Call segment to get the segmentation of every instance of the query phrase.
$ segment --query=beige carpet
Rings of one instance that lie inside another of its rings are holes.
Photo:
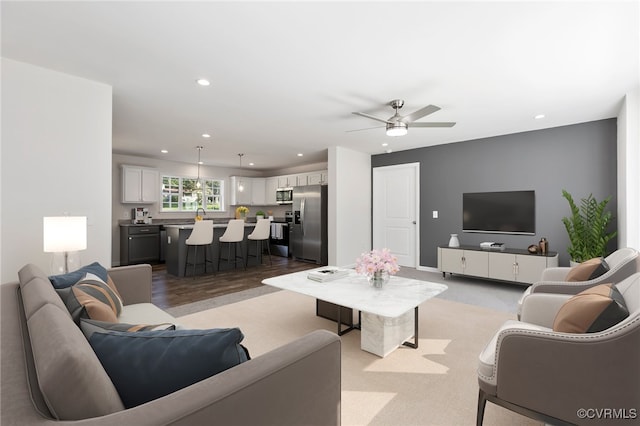
[[[419,345],[417,350],[402,346],[384,359],[360,350],[360,331],[354,331],[342,336],[342,424],[346,426],[357,425],[475,425],[478,389],[476,376],[477,356],[497,328],[513,315],[442,299],[431,299],[420,306]],[[180,323],[191,328],[240,327],[245,336],[244,343],[254,358],[285,343],[316,329],[336,330],[336,323],[315,316],[315,298],[286,291],[278,292],[180,317]],[[484,421],[485,426],[541,425],[536,422],[488,403]]]

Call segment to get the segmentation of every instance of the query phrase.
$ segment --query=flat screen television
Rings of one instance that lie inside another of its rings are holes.
[[[518,234],[535,235],[535,191],[530,190],[522,191],[485,192],[473,193],[463,193],[463,232]]]

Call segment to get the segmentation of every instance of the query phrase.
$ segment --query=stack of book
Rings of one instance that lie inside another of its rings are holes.
[[[312,280],[322,282],[330,281],[345,277],[349,275],[350,271],[349,269],[345,269],[334,267],[327,267],[321,269],[315,270],[308,273],[307,277]]]

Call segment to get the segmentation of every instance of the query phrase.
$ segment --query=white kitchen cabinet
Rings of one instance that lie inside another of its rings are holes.
[[[296,176],[292,175],[288,175],[284,176],[279,176],[278,179],[278,188],[287,188],[292,187],[297,185],[297,183]]]
[[[327,171],[320,171],[316,172],[312,172],[307,175],[307,184],[310,185],[323,184],[327,184]]]
[[[251,178],[251,205],[266,205],[266,178]]]
[[[295,185],[293,186],[304,186],[308,185],[308,174],[299,174],[295,176]]]
[[[546,255],[530,254],[526,250],[514,249],[507,249],[499,252],[486,250],[480,248],[470,247],[451,248],[445,247],[438,247],[438,269],[444,274],[449,273],[522,283],[533,283],[540,280],[542,272],[545,268],[558,266],[558,253],[551,252]]]
[[[230,205],[251,205],[252,201],[252,178],[246,177],[235,176],[231,176],[230,179],[231,190],[230,193]]]
[[[276,193],[278,186],[278,177],[269,177],[271,178],[266,178],[265,183],[265,205],[277,205]]]
[[[122,165],[122,203],[132,203],[143,204],[154,203],[158,201],[158,195],[160,191],[159,173],[157,169],[134,166]]]

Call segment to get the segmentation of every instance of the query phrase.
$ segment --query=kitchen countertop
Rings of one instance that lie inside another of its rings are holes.
[[[166,228],[189,229],[193,229],[194,225],[193,223],[187,223],[183,224],[164,224],[163,226]],[[227,227],[227,223],[214,223],[212,228],[225,228]],[[245,227],[255,227],[256,223],[251,223],[245,222]]]

